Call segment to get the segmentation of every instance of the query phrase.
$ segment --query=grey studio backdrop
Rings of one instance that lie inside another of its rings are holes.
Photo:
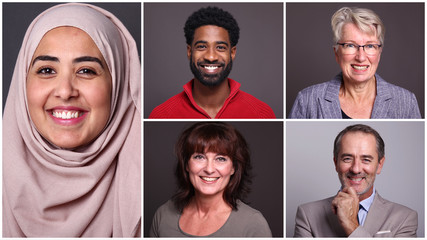
[[[385,162],[381,174],[377,175],[374,186],[381,196],[388,200],[405,205],[418,212],[418,237],[424,237],[425,212],[424,208],[425,198],[425,165],[424,161],[425,157],[424,122],[419,121],[381,122],[377,121],[373,122],[337,121],[317,122],[293,122],[287,122],[286,129],[286,237],[292,237],[294,232],[296,210],[299,205],[309,202],[324,199],[335,195],[341,186],[333,162],[333,142],[337,134],[346,127],[353,124],[362,123],[370,126],[379,132],[385,143]]]
[[[60,3],[3,3],[3,61],[3,110],[6,101],[13,72],[17,58],[26,30],[35,17],[45,10]],[[140,53],[141,45],[141,3],[90,3],[113,13],[118,19],[120,19],[132,35],[136,42]]]
[[[247,199],[250,205],[261,212],[268,222],[271,230],[274,237],[283,237],[283,122],[229,122],[240,131],[248,143],[250,148],[252,165],[253,169],[252,190]],[[143,236],[148,236],[153,216],[156,210],[172,196],[176,189],[176,183],[174,175],[174,169],[176,161],[174,155],[174,146],[179,136],[183,130],[196,122],[144,122],[144,232]]]
[[[309,86],[331,80],[341,70],[335,59],[333,48],[332,33],[330,21],[334,12],[344,6],[369,8],[377,13],[384,23],[386,30],[383,50],[377,73],[388,82],[407,89],[416,95],[422,117],[424,118],[424,54],[425,50],[424,45],[424,3],[286,3],[286,113],[288,117],[298,92]]]
[[[230,12],[238,22],[240,29],[240,37],[237,47],[237,51],[230,77],[242,84],[241,89],[268,104],[273,110],[277,118],[283,118],[283,3],[144,3],[144,117],[147,118],[153,109],[171,97],[183,91],[183,85],[193,78],[190,68],[186,50],[186,45],[183,28],[186,20],[193,12],[203,7],[216,6]]]

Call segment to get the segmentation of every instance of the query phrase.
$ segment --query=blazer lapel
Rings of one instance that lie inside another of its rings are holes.
[[[339,100],[339,91],[341,83],[341,80],[336,78],[340,75],[338,75],[332,80],[328,83],[324,97],[320,96],[318,100],[319,102],[320,107],[319,107],[318,111],[322,112],[323,118],[329,118],[338,119],[342,118],[340,105]]]
[[[387,210],[383,200],[377,192],[376,191],[374,200],[370,208],[365,221],[364,225],[363,225],[366,230],[373,236],[379,231],[380,231],[383,224],[386,220],[386,215],[388,211]]]
[[[390,107],[392,101],[389,101],[393,98],[392,97],[391,91],[387,83],[380,76],[376,74],[375,76],[376,78],[376,89],[377,93],[375,99],[373,108],[371,116],[371,118],[379,118],[382,116],[387,116],[387,113]]]

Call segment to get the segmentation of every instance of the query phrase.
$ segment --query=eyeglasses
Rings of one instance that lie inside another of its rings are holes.
[[[337,43],[337,45],[341,45],[342,47],[342,52],[343,54],[348,55],[356,54],[360,47],[362,47],[366,54],[369,55],[374,55],[378,54],[379,50],[380,49],[382,45],[380,44],[373,44],[359,45],[352,43]]]

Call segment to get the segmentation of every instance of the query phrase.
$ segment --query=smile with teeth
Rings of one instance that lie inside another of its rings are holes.
[[[350,181],[355,182],[361,182],[364,178],[365,180],[365,177],[361,177],[355,178],[357,177],[349,177],[351,176],[348,177]]]
[[[214,70],[218,68],[220,66],[216,66],[207,65],[203,66],[205,69],[210,70]]]
[[[217,180],[218,179],[220,178],[218,177],[200,177],[201,179],[208,182],[212,182]]]
[[[84,113],[83,112],[75,111],[67,111],[57,110],[53,110],[52,112],[52,116],[56,118],[65,119],[72,119],[81,117]]]
[[[365,66],[356,65],[351,65],[352,67],[353,68],[357,70],[365,70],[370,66],[364,65]]]

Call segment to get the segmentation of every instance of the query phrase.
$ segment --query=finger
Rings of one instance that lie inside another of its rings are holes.
[[[346,192],[341,191],[341,192],[338,193],[336,197],[337,198],[344,198],[348,197],[349,194]]]
[[[352,187],[349,187],[348,189],[348,193],[353,197],[358,197],[356,190]]]
[[[334,215],[337,215],[337,208],[333,205],[331,205],[331,209]]]
[[[353,187],[349,187],[345,186],[342,190],[342,192],[347,193],[349,193],[350,190],[348,190],[352,188]]]
[[[337,202],[336,197],[332,202],[331,207],[332,211],[336,216],[337,212]]]

